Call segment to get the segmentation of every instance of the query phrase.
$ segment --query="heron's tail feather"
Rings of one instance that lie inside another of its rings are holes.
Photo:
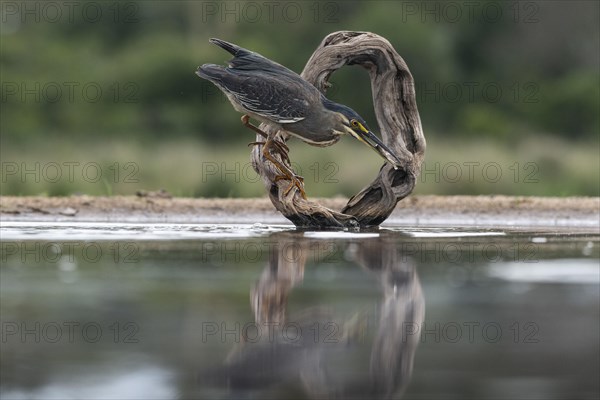
[[[215,44],[235,56],[241,56],[241,55],[249,53],[249,51],[236,45],[222,40],[217,38],[211,38],[208,42]]]
[[[220,81],[222,78],[225,72],[223,67],[218,65],[212,64],[205,64],[201,66],[196,70],[196,75],[202,78],[212,81]]]
[[[234,69],[238,71],[247,70],[252,71],[256,70],[263,71],[273,71],[279,73],[293,73],[288,69],[273,61],[266,58],[260,54],[251,51],[233,44],[213,37],[210,42],[217,45],[233,55],[234,57],[229,61],[228,65],[230,69]]]

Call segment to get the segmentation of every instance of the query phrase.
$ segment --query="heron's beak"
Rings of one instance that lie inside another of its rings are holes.
[[[402,167],[403,165],[399,158],[372,132],[360,124],[358,129],[360,132],[351,129],[351,134],[357,139],[367,145],[374,150],[383,158],[387,161],[396,169]]]

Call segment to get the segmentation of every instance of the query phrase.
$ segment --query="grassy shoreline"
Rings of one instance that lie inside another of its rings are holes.
[[[24,146],[5,144],[0,151],[2,158],[2,185],[0,195],[34,195],[61,196],[77,194],[104,195],[134,195],[137,191],[164,189],[178,197],[257,197],[265,195],[265,188],[250,164],[250,150],[245,144],[253,138],[249,136],[230,146],[215,146],[193,139],[172,139],[153,145],[128,140],[87,143],[72,141],[56,141]],[[597,143],[570,143],[557,139],[530,138],[509,147],[487,140],[475,140],[462,143],[459,148],[448,140],[435,137],[429,140],[425,160],[413,194],[423,195],[489,195],[566,196],[598,196],[600,192],[600,169]],[[351,196],[369,183],[377,174],[382,162],[374,153],[347,137],[339,143],[323,150],[293,140],[289,142],[294,169],[304,177],[307,193],[316,197]]]

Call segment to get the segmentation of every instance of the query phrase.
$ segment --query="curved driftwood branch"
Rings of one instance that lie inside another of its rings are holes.
[[[329,85],[328,80],[332,73],[346,65],[360,65],[369,71],[376,117],[383,140],[403,161],[403,167],[395,170],[388,164],[384,164],[373,182],[351,198],[340,213],[305,199],[294,189],[285,194],[290,181],[276,180],[279,171],[261,156],[262,146],[255,146],[252,155],[253,166],[261,176],[276,209],[297,226],[320,228],[377,226],[389,216],[399,201],[411,193],[418,177],[426,146],[415,97],[414,80],[405,62],[386,39],[373,33],[342,31],[327,35],[306,64],[301,76],[324,93]],[[260,128],[269,134],[275,129],[262,123]],[[279,140],[286,141],[288,136],[281,131],[276,134]],[[280,159],[280,155],[272,154]]]

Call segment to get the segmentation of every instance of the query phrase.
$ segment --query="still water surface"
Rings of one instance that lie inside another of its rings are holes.
[[[580,232],[418,228],[387,228],[364,233],[295,231],[289,226],[253,225],[33,223],[3,222],[1,231],[0,305],[1,309],[0,392],[2,399],[87,398],[91,399],[304,398],[395,398],[414,399],[595,398],[599,396],[600,235]]]

